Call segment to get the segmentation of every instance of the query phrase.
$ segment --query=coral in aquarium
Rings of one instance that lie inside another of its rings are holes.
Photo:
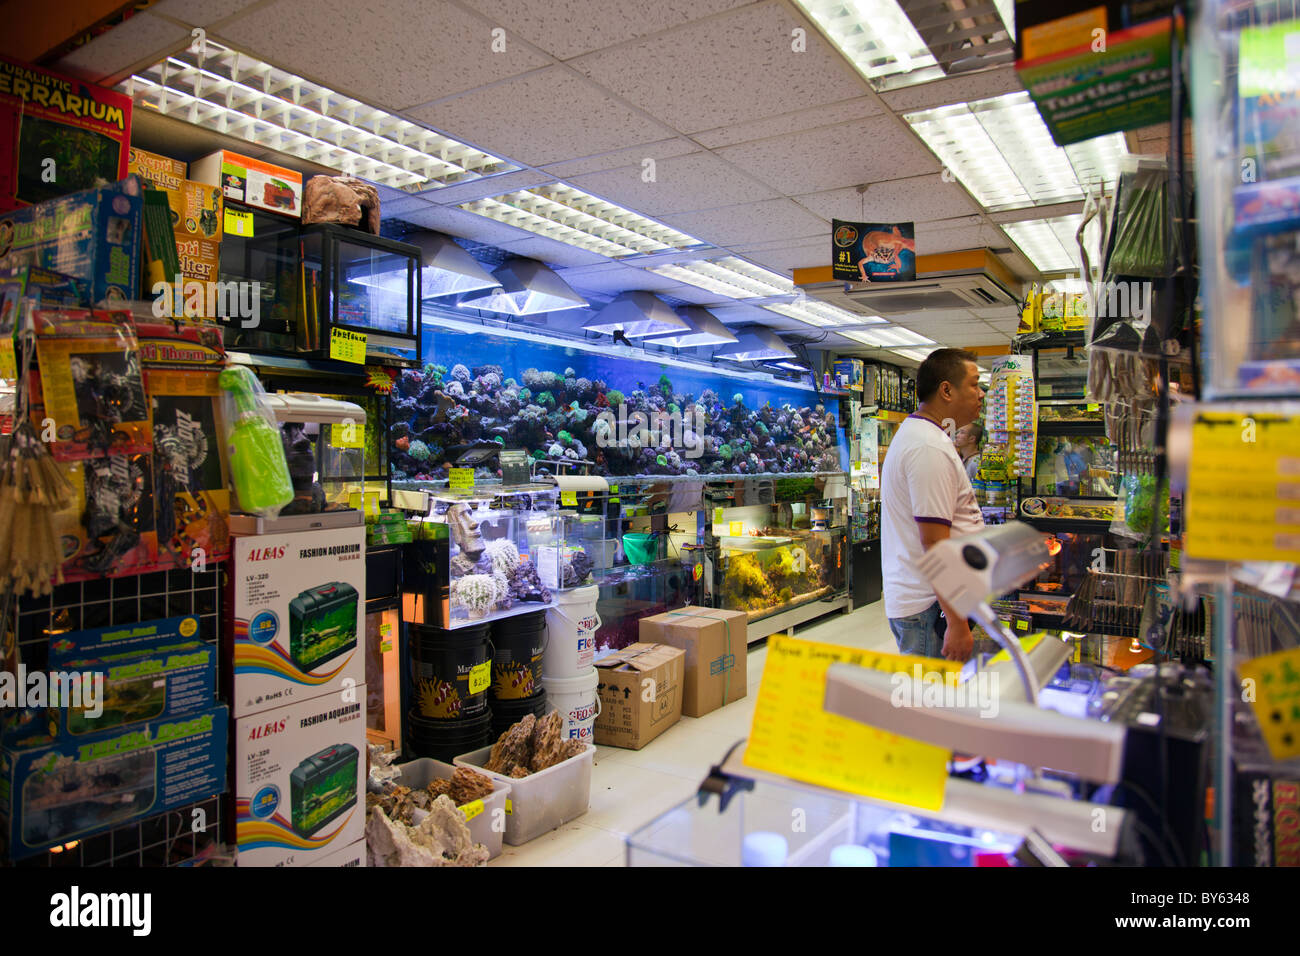
[[[454,580],[453,597],[456,604],[465,608],[471,619],[483,618],[498,599],[496,583],[491,575],[483,574],[469,574]]]
[[[510,574],[518,568],[520,559],[520,554],[517,546],[508,539],[502,538],[487,542],[485,552],[494,571]]]

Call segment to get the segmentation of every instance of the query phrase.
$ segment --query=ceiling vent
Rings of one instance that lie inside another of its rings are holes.
[[[1006,308],[1010,315],[1017,307],[1018,297],[1012,290],[1020,286],[1014,276],[986,249],[957,253],[918,257],[918,276],[913,282],[829,282],[799,283],[809,295],[862,315],[883,316],[937,310]]]

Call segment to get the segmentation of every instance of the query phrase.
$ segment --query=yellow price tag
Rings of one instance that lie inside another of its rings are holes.
[[[1073,663],[1081,663],[1082,638],[1075,638],[1074,640]]]
[[[335,360],[356,364],[365,365],[367,334],[333,327],[330,334],[329,357]]]
[[[511,799],[507,798],[505,802],[505,811],[507,815],[513,815],[513,805]]]
[[[469,693],[474,694],[485,692],[491,684],[491,661],[472,667],[469,673]]]
[[[453,490],[467,490],[474,488],[474,470],[471,468],[458,468],[452,467],[449,473],[449,487]]]
[[[561,506],[577,506],[577,502],[576,491],[571,490],[561,492]]]
[[[382,640],[380,646],[381,653],[387,653],[392,651],[393,645],[391,640]]]
[[[1097,403],[1089,403],[1087,406],[1087,411],[1096,411],[1100,410],[1100,405]]]
[[[1046,636],[1042,633],[1038,633],[1020,638],[1020,644],[1023,651],[1027,654],[1035,648]],[[988,661],[989,665],[1003,661],[1009,661],[1010,657],[1006,650],[1001,650]],[[1025,622],[1016,622],[1018,626]]]
[[[933,810],[942,808],[950,750],[895,735],[825,711],[823,706],[827,668],[836,661],[893,673],[913,674],[915,667],[942,680],[955,679],[962,665],[945,660],[875,652],[778,636],[771,636],[744,761],[749,766],[837,790]]]
[[[13,341],[6,336],[0,343],[0,378],[11,381],[17,378],[16,359]]]
[[[722,524],[724,521],[724,508],[718,507],[714,509],[713,523],[718,524]]]
[[[733,521],[729,523],[729,536],[744,536],[743,521]]]
[[[390,637],[392,633],[392,627],[391,623],[384,623],[380,625],[379,630],[382,637]]]
[[[478,799],[464,805],[459,808],[464,815],[466,820],[471,820],[483,813],[485,808],[483,799]]]
[[[1300,756],[1300,647],[1242,662],[1239,667],[1243,683],[1243,695],[1250,699],[1260,728],[1274,760],[1280,761]]]
[[[337,424],[330,425],[330,442],[336,448],[347,448],[360,449],[364,448],[364,440],[365,426],[354,423]]]
[[[254,221],[252,212],[235,210],[228,207],[224,211],[224,231],[226,235],[233,235],[248,238],[254,237]]]
[[[1020,618],[1015,621],[1015,626],[1017,630],[1023,631],[1027,631],[1029,627],[1029,622]]]

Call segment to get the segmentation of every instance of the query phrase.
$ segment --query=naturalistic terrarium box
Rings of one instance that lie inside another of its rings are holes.
[[[0,56],[0,211],[37,203],[93,187],[97,179],[113,182],[127,175],[132,100],[129,96],[58,73]]]

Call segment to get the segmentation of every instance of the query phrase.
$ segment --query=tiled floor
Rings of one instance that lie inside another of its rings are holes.
[[[733,743],[747,736],[766,653],[765,644],[751,649],[747,660],[748,696],[702,718],[685,718],[638,752],[599,746],[592,775],[590,810],[575,821],[519,847],[506,846],[492,866],[622,866],[624,862],[623,837],[693,794],[713,763],[721,760]],[[850,614],[834,614],[796,630],[796,637],[836,644],[882,650],[896,650],[880,601]]]

